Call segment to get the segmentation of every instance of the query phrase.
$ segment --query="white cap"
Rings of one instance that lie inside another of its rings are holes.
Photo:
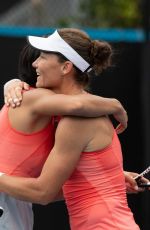
[[[87,72],[91,71],[90,64],[81,57],[68,43],[63,40],[56,30],[53,34],[45,38],[46,37],[28,36],[28,40],[31,45],[36,48],[43,51],[58,52],[65,56],[68,60],[69,60],[79,69],[83,72],[87,71]]]

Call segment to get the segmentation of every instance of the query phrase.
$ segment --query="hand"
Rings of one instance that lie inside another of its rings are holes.
[[[137,183],[134,178],[140,174],[134,172],[130,172],[124,171],[126,186],[126,190],[128,194],[133,193],[137,193],[145,191],[145,189],[143,188],[139,188],[137,184]],[[150,181],[149,180],[143,177],[141,177],[141,181],[146,183]]]
[[[22,90],[29,90],[29,85],[26,83],[18,79],[13,79],[11,80],[6,83],[5,82],[4,89],[4,96],[5,104],[8,106],[10,106],[14,108],[17,106],[20,106],[22,99]]]
[[[127,127],[128,119],[128,117],[127,112],[125,110],[122,106],[121,104],[120,111],[116,113],[113,115],[116,120],[120,123],[116,128],[117,135],[118,134],[122,133]]]

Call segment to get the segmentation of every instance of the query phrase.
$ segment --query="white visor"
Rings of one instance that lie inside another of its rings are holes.
[[[79,69],[83,72],[87,71],[87,72],[91,71],[90,64],[81,57],[68,43],[63,40],[56,30],[53,34],[47,37],[48,38],[42,37],[32,36],[28,36],[28,40],[31,45],[36,48],[42,51],[57,52],[61,53],[63,55],[69,60]]]

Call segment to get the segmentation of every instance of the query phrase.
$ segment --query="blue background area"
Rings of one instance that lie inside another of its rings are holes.
[[[97,29],[87,28],[83,28],[90,36],[91,38],[95,39],[99,39],[108,41],[113,42],[143,42],[144,40],[145,34],[144,36],[144,31],[140,29],[118,29],[120,28],[112,29]],[[42,35],[51,33],[55,30],[54,28],[34,27],[19,27],[5,26],[1,26],[0,29],[0,36],[20,37],[24,37],[29,35],[42,36]]]

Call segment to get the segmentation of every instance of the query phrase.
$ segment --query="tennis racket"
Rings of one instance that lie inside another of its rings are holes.
[[[150,172],[150,166],[148,167],[144,170],[144,171],[134,178],[136,181],[139,187],[148,188],[150,188],[150,182],[145,183],[141,181],[141,177],[143,177],[148,176],[148,175]]]

